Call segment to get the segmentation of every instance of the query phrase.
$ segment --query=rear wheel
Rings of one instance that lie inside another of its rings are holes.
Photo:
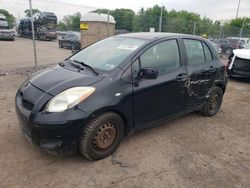
[[[71,46],[71,50],[75,50],[75,45],[72,41]]]
[[[79,150],[81,154],[85,157],[90,160],[99,160],[104,158],[108,156],[114,152],[117,148],[119,145],[124,134],[124,123],[122,119],[118,114],[112,113],[105,113],[99,116],[98,116],[91,121],[84,129],[79,142]]]
[[[225,49],[226,56],[227,55],[231,55],[233,53],[233,49],[229,47]]]
[[[210,89],[210,96],[207,103],[204,105],[201,111],[201,115],[202,114],[206,116],[214,116],[219,110],[221,106],[223,98],[223,92],[221,88],[216,86]]]

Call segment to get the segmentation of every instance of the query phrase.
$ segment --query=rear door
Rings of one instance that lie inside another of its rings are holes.
[[[185,66],[182,66],[180,52],[178,43],[176,39],[172,39],[170,40],[162,41],[150,47],[138,57],[136,61],[133,63],[132,67],[135,77],[142,68],[149,67],[155,68],[158,70],[159,74],[157,79],[141,79],[134,82],[133,87],[133,99],[134,119],[136,128],[141,128],[145,127],[149,123],[155,121],[161,120],[178,113],[182,111],[184,107],[184,103],[186,92],[185,84],[186,80],[185,79],[187,75],[186,71]]]
[[[190,79],[190,84],[188,88],[188,93],[186,102],[186,106],[191,108],[197,106],[202,105],[205,100],[209,90],[211,88],[215,78],[216,72],[216,65],[210,49],[206,43],[202,41],[194,39],[183,39],[184,44],[186,53],[187,65],[186,64],[188,74]]]

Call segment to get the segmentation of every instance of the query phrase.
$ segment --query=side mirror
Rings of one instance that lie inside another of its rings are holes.
[[[139,71],[138,76],[139,78],[146,79],[157,79],[158,75],[159,74],[157,69],[155,68],[150,67],[147,67],[143,68]]]

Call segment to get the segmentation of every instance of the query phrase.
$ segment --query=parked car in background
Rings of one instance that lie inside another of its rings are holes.
[[[66,35],[67,32],[65,31],[56,31],[57,33],[57,38],[58,40],[62,38],[62,37]]]
[[[229,43],[232,43],[238,46],[239,50],[240,49],[244,48],[244,41],[243,40],[235,39],[227,39],[231,42]]]
[[[222,51],[222,53],[227,54],[225,55],[230,55],[232,54],[234,49],[238,49],[240,46],[239,42],[232,41],[224,39],[216,39],[212,41],[216,44],[219,44]]]
[[[250,43],[250,38],[242,37],[239,39],[239,37],[228,37],[225,39],[229,39],[228,40],[232,39],[237,42],[239,42],[240,39],[241,47],[240,48],[246,47],[244,46]]]
[[[76,32],[68,32],[64,35],[63,35],[59,38],[58,39],[58,44],[60,48],[68,48],[72,50],[80,50],[81,48],[80,37],[80,33]]]
[[[36,73],[26,80],[18,90],[16,96],[16,110],[23,134],[33,143],[46,152],[63,155],[79,152],[88,159],[93,160],[103,159],[113,153],[119,145],[123,137],[139,130],[158,125],[164,121],[169,120],[194,111],[198,111],[205,116],[214,116],[220,109],[227,83],[225,68],[212,44],[203,38],[187,35],[168,33],[134,33],[110,37],[95,43],[87,47],[53,67]]]
[[[41,12],[34,14],[34,24],[35,38],[41,40],[56,40],[57,38],[56,28],[57,24],[57,18],[55,14],[50,12]],[[18,33],[20,35],[18,36],[31,38],[32,36],[32,28],[31,19],[29,18],[24,18],[20,20],[20,22],[18,26]]]
[[[227,67],[227,73],[230,78],[235,77],[246,77],[250,78],[250,44],[247,44],[244,49],[239,49],[233,50],[233,53],[230,57],[229,55],[229,59]]]
[[[1,14],[0,15],[0,40],[10,40],[14,41],[15,39],[15,34],[14,30],[10,28],[5,16]]]
[[[222,50],[219,44],[215,44],[214,42],[210,41],[216,50],[220,57],[222,54]]]

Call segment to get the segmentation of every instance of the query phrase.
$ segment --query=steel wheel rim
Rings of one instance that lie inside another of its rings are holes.
[[[99,151],[104,150],[105,150],[111,147],[115,141],[117,137],[117,130],[115,125],[114,124],[110,122],[105,122],[107,123],[102,124],[97,130],[94,136],[93,143],[94,150],[95,149]]]

